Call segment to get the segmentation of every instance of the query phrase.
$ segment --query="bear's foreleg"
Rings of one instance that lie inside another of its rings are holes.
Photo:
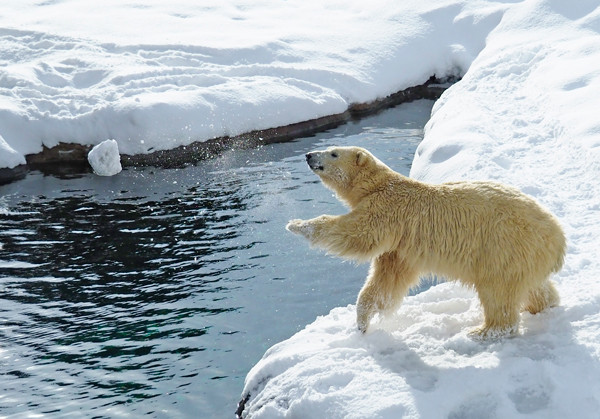
[[[367,330],[370,322],[375,313],[379,312],[385,314],[390,313],[398,307],[407,293],[411,286],[415,285],[419,279],[417,271],[410,266],[394,252],[387,252],[377,257],[372,263],[368,276],[364,285],[359,294],[357,302],[357,325],[359,330],[364,334]]]
[[[354,213],[337,216],[324,215],[308,220],[293,219],[287,224],[286,229],[292,232],[303,236],[310,241],[311,245],[324,249],[331,254],[360,261],[368,261],[389,249],[389,234],[381,239],[377,238],[377,230],[371,224],[369,219]]]

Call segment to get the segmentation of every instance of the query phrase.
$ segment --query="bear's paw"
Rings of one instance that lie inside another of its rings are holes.
[[[286,229],[292,233],[299,234],[309,239],[312,237],[314,229],[313,225],[308,221],[303,220],[299,219],[293,219],[295,220],[290,220],[286,226]]]

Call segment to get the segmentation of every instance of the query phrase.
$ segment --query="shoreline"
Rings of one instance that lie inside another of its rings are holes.
[[[425,83],[402,90],[382,98],[367,103],[351,104],[345,112],[273,128],[253,131],[235,136],[218,137],[167,150],[161,150],[146,154],[129,155],[121,154],[122,167],[153,166],[163,168],[180,168],[218,155],[227,149],[233,148],[244,149],[256,147],[262,145],[289,141],[297,138],[309,136],[331,129],[348,122],[366,117],[403,103],[421,99],[437,100],[446,88],[458,80],[452,77],[441,80],[432,75]],[[10,168],[0,168],[0,186],[24,178],[30,170],[38,170],[48,174],[61,175],[92,172],[86,157],[93,146],[70,143],[61,143],[51,149],[44,146],[42,152],[26,155],[26,164]]]

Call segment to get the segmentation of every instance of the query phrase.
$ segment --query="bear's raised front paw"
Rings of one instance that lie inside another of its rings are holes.
[[[299,219],[293,219],[288,222],[286,226],[286,230],[287,230],[294,233],[299,233],[303,222],[303,220]]]
[[[313,228],[311,224],[307,221],[299,219],[293,219],[295,220],[290,220],[286,226],[286,229],[291,232],[296,234],[300,234],[307,238],[311,238]]]

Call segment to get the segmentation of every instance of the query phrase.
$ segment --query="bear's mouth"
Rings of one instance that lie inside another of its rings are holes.
[[[314,171],[322,171],[324,170],[324,166],[322,165],[315,165],[309,164],[309,167]]]

